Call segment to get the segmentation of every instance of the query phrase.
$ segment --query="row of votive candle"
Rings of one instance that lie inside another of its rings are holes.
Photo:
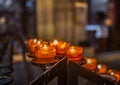
[[[86,63],[82,65],[84,67],[92,71],[97,73],[98,74],[107,74],[114,77],[116,82],[120,82],[120,72],[115,70],[109,69],[108,69],[106,65],[102,64],[98,64],[97,60],[95,58],[89,57],[91,58],[85,58],[86,62]]]
[[[69,60],[80,60],[82,57],[82,51],[83,51],[82,47],[72,46],[70,46],[70,44],[66,42],[60,41],[55,40],[48,43],[44,42],[46,41],[34,39],[30,39],[29,41],[28,39],[28,47],[30,54],[31,55],[35,56],[39,58],[56,57],[54,56],[59,55],[65,56],[66,55],[67,55]]]
[[[81,59],[82,57],[83,49],[82,47],[74,46],[70,46],[70,44],[66,42],[60,41],[55,40],[50,42],[49,43],[39,39],[38,40],[36,39],[32,39],[28,40],[28,50],[29,48],[30,55],[34,56],[41,62],[47,62],[49,63],[54,62],[54,59],[56,55],[58,55],[67,56],[68,58],[68,60],[77,61]],[[107,70],[107,66],[103,64],[98,64],[97,60],[94,58],[84,58],[86,62],[82,66],[90,70],[99,74],[103,74],[105,73],[110,74],[110,75],[115,77],[117,82],[120,81],[120,73],[118,71],[112,70]]]

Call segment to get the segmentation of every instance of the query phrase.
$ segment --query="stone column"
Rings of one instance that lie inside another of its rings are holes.
[[[38,37],[46,40],[50,40],[54,38],[54,32],[53,17],[53,0],[36,0],[36,10],[37,24],[37,33]]]

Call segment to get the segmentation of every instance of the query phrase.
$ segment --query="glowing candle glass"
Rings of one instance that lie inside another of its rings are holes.
[[[106,73],[107,71],[107,66],[103,64],[98,64],[97,67],[97,73]]]
[[[30,41],[28,47],[29,45],[29,51],[31,56],[34,56],[35,55],[36,47],[42,45],[42,40],[39,40],[35,39]],[[30,44],[30,42],[31,42],[31,43]]]
[[[82,53],[83,51],[81,47],[78,47],[73,46],[69,47],[69,49],[67,51],[68,60],[74,60],[72,61],[80,60],[82,57]]]
[[[110,69],[109,71],[108,69],[108,73],[113,76],[117,78],[116,79],[117,82],[120,81],[120,72],[115,70]]]
[[[69,48],[70,44],[65,42],[59,42],[57,46],[56,47],[56,51],[57,55],[66,55],[67,51]]]
[[[82,66],[92,71],[96,71],[95,70],[97,66],[97,60],[94,58],[85,58],[86,62],[86,63]]]
[[[37,39],[29,39],[28,42],[28,49],[32,49],[31,48],[32,45],[37,43]]]
[[[44,47],[39,47],[39,49],[37,51],[36,56],[39,61],[39,62],[44,63],[50,63],[54,62],[54,59],[56,55],[56,49],[54,47],[47,45],[42,46]]]

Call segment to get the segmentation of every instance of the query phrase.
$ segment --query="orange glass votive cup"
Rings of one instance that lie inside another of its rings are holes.
[[[86,62],[83,66],[84,67],[92,71],[96,71],[95,70],[97,66],[97,60],[95,58],[89,57],[91,58],[85,58]]]
[[[37,43],[37,39],[29,39],[27,42],[28,49],[31,49],[31,46]]]
[[[76,61],[81,59],[82,58],[83,48],[82,47],[72,46],[68,48],[70,49],[67,50],[67,54],[68,60],[71,60]]]
[[[109,74],[115,77],[117,82],[120,81],[120,72],[116,70],[109,69],[108,72]]]
[[[69,49],[70,44],[66,42],[59,42],[57,46],[56,47],[56,54],[59,55],[66,55],[67,53],[68,48]]]
[[[99,74],[103,73],[107,73],[107,66],[103,64],[98,64],[97,67],[97,71],[98,69],[97,73]]]
[[[30,54],[30,55],[35,56],[35,53],[37,46],[41,46],[42,44],[42,40],[38,40],[34,39],[35,40],[31,40],[31,44],[29,41],[28,48],[29,46],[28,50]]]
[[[44,47],[39,47],[35,54],[37,59],[40,61],[38,62],[45,63],[50,63],[54,62],[55,57],[56,55],[56,51],[55,47],[54,47],[47,45],[42,46]]]

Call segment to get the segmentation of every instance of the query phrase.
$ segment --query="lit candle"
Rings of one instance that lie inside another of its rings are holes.
[[[117,82],[120,81],[120,72],[115,70],[110,69],[109,71],[108,69],[108,73],[113,76],[117,78],[116,79]]]
[[[50,42],[50,45],[53,46],[57,46],[59,42],[58,40],[53,40],[55,41]]]
[[[71,46],[67,51],[67,55],[69,60],[71,60],[76,61],[81,59],[82,57],[82,48],[81,47]]]
[[[56,48],[56,51],[57,55],[66,55],[67,51],[69,48],[70,44],[65,42],[59,42]]]
[[[86,62],[83,66],[84,67],[92,71],[94,71],[96,69],[97,65],[97,60],[94,58],[85,58]]]
[[[106,73],[107,71],[107,66],[103,64],[98,64],[97,67],[97,73]]]
[[[33,39],[32,41],[31,39],[31,44],[29,46],[29,51],[31,56],[35,56],[36,47],[42,45],[42,40]]]
[[[37,40],[38,39],[29,39],[28,41],[28,45],[29,49],[33,44],[36,44]]]
[[[36,56],[39,61],[39,62],[44,63],[49,63],[54,62],[54,59],[56,55],[56,49],[54,47],[47,45],[42,46],[44,47],[39,47],[39,50],[38,48]]]

